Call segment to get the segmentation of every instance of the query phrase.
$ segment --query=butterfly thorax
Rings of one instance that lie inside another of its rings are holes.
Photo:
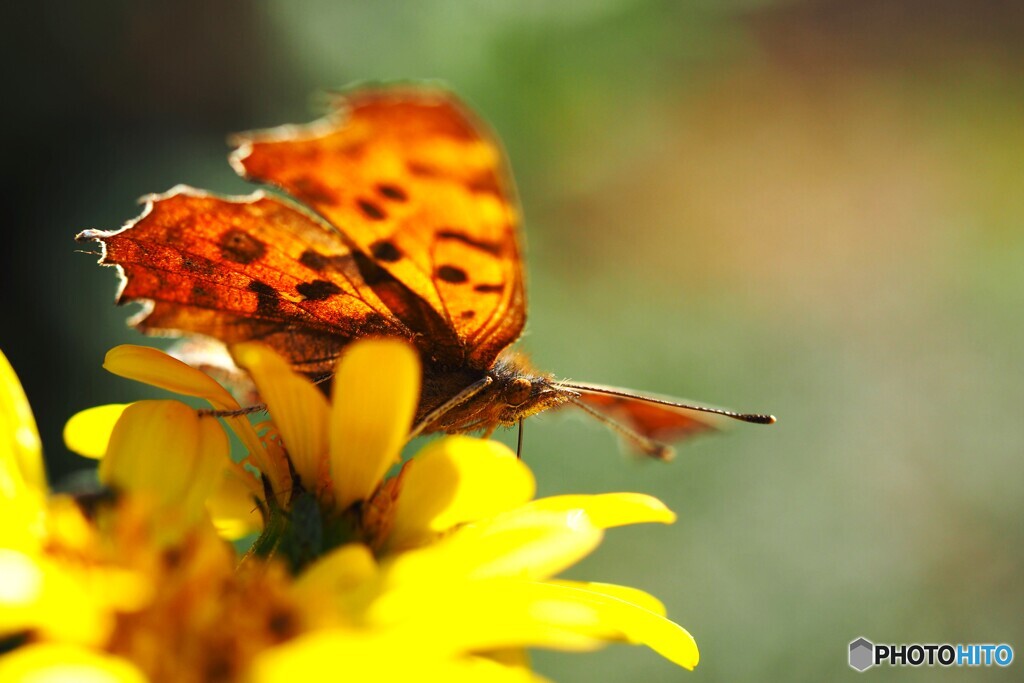
[[[476,370],[468,368],[450,369],[428,365],[424,366],[423,386],[417,423],[452,401],[456,403],[431,419],[424,432],[463,432],[477,430],[489,430],[499,426],[512,426],[521,419],[565,403],[574,395],[573,391],[561,387],[548,376],[534,370],[522,355],[514,352],[506,352],[501,355],[488,370]],[[466,397],[460,401],[460,395]]]

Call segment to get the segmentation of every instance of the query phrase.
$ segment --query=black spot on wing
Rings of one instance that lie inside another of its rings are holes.
[[[300,256],[300,263],[313,270],[320,271],[324,270],[327,266],[328,260],[326,256],[312,249],[307,249]]]
[[[408,171],[411,174],[418,177],[425,177],[429,178],[442,176],[440,170],[434,166],[418,161],[409,161],[406,165]]]
[[[474,310],[466,310],[461,312],[460,318],[464,320],[469,320],[475,317],[476,313]]]
[[[272,287],[258,280],[254,280],[248,284],[248,289],[256,294],[257,298],[257,314],[262,315],[271,316],[277,313],[280,301],[277,291]]]
[[[374,202],[369,200],[361,198],[357,200],[357,204],[364,216],[371,220],[379,221],[385,219],[387,215],[383,208]]]
[[[400,202],[404,202],[408,200],[408,196],[404,190],[400,187],[392,184],[379,183],[376,188],[380,195],[390,200]]]
[[[313,249],[308,249],[301,254],[299,260],[301,264],[315,271],[322,272],[329,269],[344,273],[350,274],[354,266],[353,260],[350,254],[325,255]]]
[[[232,228],[223,233],[220,243],[221,253],[225,259],[242,264],[248,264],[262,257],[266,251],[266,247],[264,243],[241,230]]]
[[[371,253],[375,259],[386,262],[394,262],[402,259],[402,253],[394,243],[388,240],[378,240],[370,245]]]
[[[341,289],[335,284],[331,282],[323,280],[315,280],[308,283],[301,283],[296,286],[296,291],[308,300],[317,301],[323,300],[341,292]]]
[[[474,291],[481,293],[501,293],[504,289],[504,284],[500,283],[482,283],[474,286]]]
[[[437,238],[447,240],[457,241],[485,252],[496,256],[500,255],[503,250],[502,244],[494,241],[476,239],[465,233],[456,229],[446,228],[437,232]]]
[[[501,196],[502,192],[496,175],[492,172],[483,172],[469,181],[467,187],[471,192],[489,194]]]
[[[382,284],[398,283],[396,279],[386,270],[380,266],[372,259],[359,252],[354,252],[353,255],[355,263],[362,278],[366,284],[372,288]]]
[[[448,265],[442,265],[437,269],[436,274],[438,278],[446,282],[457,284],[467,282],[468,276],[465,270],[456,266]]]

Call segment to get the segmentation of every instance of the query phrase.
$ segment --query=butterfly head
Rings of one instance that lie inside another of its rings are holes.
[[[532,369],[521,355],[509,353],[502,356],[494,365],[488,374],[493,380],[487,401],[497,409],[496,421],[501,424],[510,425],[522,418],[527,417],[567,402],[575,393],[558,385],[549,377],[539,373]]]
[[[565,391],[557,387],[546,378],[541,376],[514,375],[516,376],[495,377],[494,403],[499,406],[499,422],[503,424],[512,424],[521,419],[566,402],[569,397]]]

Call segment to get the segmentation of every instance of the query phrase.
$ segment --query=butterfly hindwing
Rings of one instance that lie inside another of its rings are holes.
[[[578,393],[577,401],[627,427],[643,437],[662,443],[676,441],[720,428],[725,420],[721,415],[693,410],[667,399],[639,396],[628,390],[600,385],[590,385],[572,384],[572,389]]]

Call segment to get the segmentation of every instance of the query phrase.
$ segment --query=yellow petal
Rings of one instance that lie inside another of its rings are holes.
[[[296,603],[302,606],[308,623],[321,627],[361,623],[367,606],[376,595],[378,573],[378,566],[370,549],[361,543],[351,543],[340,547],[320,558],[303,572],[294,582],[292,590]]]
[[[386,681],[443,681],[447,683],[543,683],[543,679],[522,668],[505,666],[484,658],[449,653],[438,648],[438,635],[431,632],[373,635],[339,629],[327,629],[305,635],[263,652],[255,661],[251,677],[252,683],[276,683],[280,681],[325,680],[325,672],[336,670],[341,662],[347,680]]]
[[[427,586],[403,583],[393,587],[376,600],[366,614],[366,623],[375,629],[408,634],[411,640],[419,633],[443,634],[443,638],[435,646],[438,650],[482,652],[508,648],[539,647],[571,651],[585,651],[599,648],[608,641],[597,611],[576,599],[568,600],[539,589],[535,582],[504,578],[480,580],[441,582]]]
[[[45,492],[47,487],[40,439],[27,398],[13,369],[4,355],[0,351],[0,496],[12,497],[20,494],[27,487],[38,492]]]
[[[527,662],[521,665],[510,665],[500,662],[488,657],[475,656],[454,659],[441,674],[442,678],[434,680],[443,680],[447,683],[477,683],[481,681],[487,681],[491,683],[548,683],[547,679],[531,671]]]
[[[253,683],[279,683],[283,681],[325,680],[325,672],[333,670],[342,662],[346,679],[355,681],[446,680],[429,676],[431,667],[427,659],[432,654],[421,640],[400,644],[391,639],[358,632],[336,629],[326,629],[307,634],[265,651],[255,659],[251,675]]]
[[[532,501],[525,506],[529,509],[554,512],[575,509],[580,509],[585,511],[592,524],[600,528],[609,528],[623,525],[652,522],[670,524],[676,520],[676,515],[658,499],[644,494],[634,493],[607,493],[592,495],[563,495],[544,498]]]
[[[76,683],[146,683],[146,677],[130,662],[118,657],[76,646],[59,644],[31,644],[16,649],[0,658],[0,679],[8,683],[66,683],[72,681]]]
[[[178,507],[186,518],[199,518],[205,511],[205,502],[223,471],[229,464],[229,443],[218,422],[211,418],[200,418],[195,410],[177,401],[140,401],[126,408],[111,435],[106,455],[101,462],[99,475],[102,482],[123,490],[148,496],[159,504]]]
[[[277,494],[291,490],[292,483],[288,463],[282,458],[273,458],[265,447],[246,415],[239,415],[224,418],[225,423],[235,433],[246,449],[248,462],[257,469],[270,480],[272,490]]]
[[[198,441],[191,461],[187,480],[184,484],[184,493],[177,502],[179,506],[199,517],[206,508],[206,503],[221,480],[224,472],[230,464],[230,445],[226,434],[218,421],[211,418],[199,418],[198,423]]]
[[[293,467],[308,491],[316,491],[322,462],[327,458],[327,435],[329,410],[326,398],[310,381],[294,373],[286,362],[268,347],[257,343],[244,343],[232,348],[237,364],[248,370],[269,410],[271,417],[281,436]]]
[[[168,483],[167,471],[180,467],[184,451],[193,451],[198,443],[198,419],[195,410],[177,401],[163,400],[159,401],[140,401],[127,407],[113,429],[105,456],[100,465],[99,478],[105,484],[131,492],[162,493]],[[187,475],[178,471],[174,477],[179,483]],[[173,495],[178,494],[180,489],[176,486]]]
[[[504,647],[526,646],[562,649],[591,649],[605,642],[623,642],[646,645],[676,664],[692,670],[697,664],[700,656],[693,638],[685,629],[645,606],[661,604],[641,591],[627,587],[567,582],[540,582],[498,578],[489,580],[437,583],[431,589],[402,582],[375,602],[368,615],[369,622],[380,627],[395,625],[410,632],[436,630],[444,633],[449,642],[471,651],[483,651]]]
[[[420,369],[418,354],[407,343],[394,339],[374,339],[353,343],[337,366],[332,393],[332,411],[330,429],[330,446],[331,468],[339,509],[344,509],[357,500],[364,500],[372,494],[388,470],[397,460],[402,446],[407,438],[419,399]]]
[[[184,395],[201,398],[209,402],[215,410],[234,411],[241,409],[239,405],[226,389],[205,373],[155,348],[132,345],[120,345],[107,352],[104,362],[104,368],[117,375]],[[239,438],[247,450],[252,463],[270,478],[274,491],[279,492],[287,489],[291,482],[286,463],[269,461],[257,434],[245,414],[223,418]]]
[[[557,513],[516,510],[488,521],[460,528],[438,542],[417,550],[405,552],[395,556],[390,567],[390,576],[395,582],[442,581],[459,578],[477,579],[503,577],[541,579],[550,577],[575,563],[591,552],[601,541],[603,532],[590,524],[585,514],[578,510]]]
[[[262,499],[263,493],[256,478],[247,471],[240,468],[231,467],[223,471],[219,481],[207,500],[206,505],[218,534],[230,540],[236,540],[250,533],[258,531],[262,526],[263,520],[257,508],[256,500]]]
[[[457,525],[506,512],[530,500],[535,490],[535,483],[532,473],[508,448],[499,442],[460,436],[454,436],[431,442],[404,466],[388,545],[392,550],[414,546]]]
[[[5,549],[0,549],[0,625],[0,633],[32,632],[40,639],[93,645],[105,641],[113,625],[113,617],[108,596],[102,591],[113,586],[100,584],[102,570],[95,570],[68,562],[57,562],[45,556],[34,556]]]
[[[178,393],[207,400],[215,410],[236,411],[241,408],[230,393],[208,375],[157,349],[133,345],[122,345],[109,350],[105,358],[104,367],[114,374]],[[245,415],[224,417],[225,422],[238,437],[247,450],[252,464],[269,477],[274,491],[279,492],[287,489],[291,484],[287,464],[269,460],[257,434]]]
[[[96,459],[102,458],[106,451],[110,436],[116,423],[125,409],[130,404],[108,404],[87,409],[79,412],[70,418],[64,427],[63,436],[65,444],[69,450],[85,457]]]
[[[16,477],[7,479],[0,491],[0,547],[21,550],[34,553],[38,551],[45,540],[47,513],[47,500],[46,493],[21,485],[20,472],[15,471]],[[21,489],[12,491],[10,484],[18,483]],[[6,476],[0,464],[0,478]]]
[[[109,350],[105,357],[103,367],[114,374],[174,392],[207,400],[218,410],[236,410],[240,407],[228,391],[206,374],[155,348],[133,345],[120,345]]]
[[[0,634],[4,635],[28,629],[33,625],[32,609],[42,594],[44,586],[44,574],[42,569],[29,555],[10,549],[0,548]]]
[[[377,564],[370,549],[361,543],[349,543],[333,550],[320,558],[306,569],[295,581],[293,590],[310,595],[324,595],[337,592],[347,592],[376,577],[377,573]]]
[[[642,606],[619,598],[606,590],[594,591],[565,584],[537,583],[537,589],[542,594],[548,594],[553,599],[558,598],[578,602],[596,610],[600,617],[600,627],[593,635],[600,637],[602,628],[608,630],[606,636],[618,636],[626,642],[645,645],[669,660],[687,669],[693,669],[699,661],[699,653],[694,639],[684,628],[656,613],[648,610]]]
[[[588,582],[553,579],[545,582],[552,585],[559,585],[601,594],[630,603],[663,617],[667,615],[666,608],[662,602],[649,593],[633,587],[596,582]]]
[[[54,494],[47,499],[46,514],[46,540],[51,547],[58,548],[63,552],[85,556],[95,553],[94,549],[99,546],[99,531],[95,521],[90,521],[79,502],[70,494]]]

